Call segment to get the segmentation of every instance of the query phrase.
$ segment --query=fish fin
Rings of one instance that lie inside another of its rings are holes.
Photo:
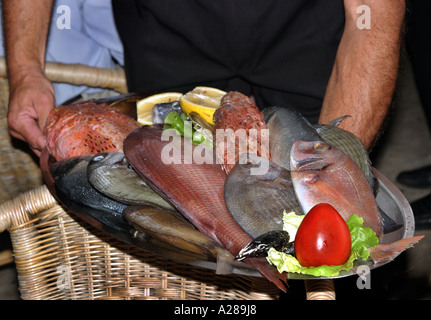
[[[404,224],[399,224],[397,223],[390,217],[379,207],[378,208],[381,219],[383,227],[383,233],[386,234],[393,232],[400,229],[403,225]]]
[[[233,255],[228,252],[227,250],[220,248],[220,250],[216,249],[217,258],[216,269],[216,274],[231,274],[233,270],[234,259]]]
[[[395,259],[398,254],[411,247],[422,239],[425,236],[416,236],[408,238],[399,240],[392,243],[386,244],[379,244],[374,248],[370,249],[370,255],[376,264],[381,264],[389,262]]]
[[[336,127],[338,127],[343,120],[352,116],[348,115],[345,115],[340,117],[339,117],[329,122],[328,125]]]
[[[272,116],[280,107],[276,106],[269,106],[271,107],[266,107],[262,110],[263,116],[264,114],[264,120],[266,124]]]
[[[259,272],[281,290],[286,293],[288,287],[287,280],[287,275],[285,272],[279,273],[275,267],[269,264],[266,258],[250,258],[246,259],[247,263],[248,263],[256,267]]]

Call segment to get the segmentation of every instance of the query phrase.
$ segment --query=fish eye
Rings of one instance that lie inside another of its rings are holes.
[[[104,160],[104,155],[97,155],[95,156],[91,159],[93,162],[98,162]]]
[[[328,148],[328,146],[326,144],[322,143],[316,143],[315,145],[314,143],[313,149],[317,152],[325,152]]]
[[[254,163],[252,159],[248,158],[247,158],[243,164],[244,169],[245,168],[249,168],[254,166]]]

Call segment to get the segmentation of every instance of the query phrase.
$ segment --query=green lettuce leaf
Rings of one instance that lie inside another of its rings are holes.
[[[331,266],[324,265],[316,267],[305,267],[301,266],[298,260],[294,256],[281,252],[276,251],[273,247],[268,252],[267,260],[277,268],[279,272],[292,272],[316,276],[317,277],[330,277],[337,276],[342,270],[352,270],[354,261],[358,259],[367,260],[370,254],[368,249],[377,246],[378,242],[378,238],[372,229],[363,226],[363,219],[356,215],[352,215],[347,222],[351,235],[352,247],[350,255],[348,259],[343,265]],[[294,213],[287,214],[284,212],[283,218],[284,224],[284,228],[292,230],[294,225],[298,222],[299,218],[302,221],[303,216],[299,216]]]
[[[356,252],[358,258],[360,258],[363,260],[368,260],[370,253],[368,248],[373,248],[377,246],[379,242],[378,237],[372,229],[364,227],[363,224],[364,222],[362,218],[356,215],[352,215],[347,222],[351,235],[352,247],[352,251]]]
[[[296,233],[305,216],[306,215],[298,215],[294,212],[293,211],[288,213],[285,211],[283,211],[283,230],[288,232],[290,237],[290,241],[294,241],[295,237],[296,237]]]

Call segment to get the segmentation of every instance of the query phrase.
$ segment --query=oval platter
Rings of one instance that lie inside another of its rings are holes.
[[[44,150],[40,158],[40,164],[43,177],[48,188],[52,194],[63,207],[77,217],[106,234],[136,247],[161,257],[171,259],[177,262],[213,270],[216,271],[216,262],[214,258],[183,250],[174,247],[136,230],[120,215],[113,215],[102,210],[97,210],[78,203],[72,200],[65,194],[56,188],[50,173],[50,168],[56,161]],[[400,239],[413,237],[415,229],[413,213],[408,202],[402,193],[391,181],[374,168],[374,172],[379,183],[379,188],[376,196],[376,200],[379,207],[383,211],[398,224],[403,225],[400,229],[384,235],[381,243],[390,243]],[[359,266],[367,265],[371,270],[387,263],[376,264],[371,261],[356,260],[352,270],[341,272],[331,279],[346,277],[353,275],[357,275],[356,270]],[[233,272],[235,274],[248,276],[261,277],[259,272],[244,262],[237,262],[234,267]],[[289,272],[288,279],[324,279],[317,277]]]

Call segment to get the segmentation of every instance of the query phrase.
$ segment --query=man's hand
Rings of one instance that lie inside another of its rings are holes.
[[[41,73],[36,72],[33,74],[28,74],[19,81],[13,84],[10,89],[10,98],[8,116],[9,131],[11,135],[28,143],[30,147],[38,157],[41,153],[46,144],[45,137],[43,133],[44,126],[49,113],[55,106],[55,102],[54,89],[51,82]]]
[[[45,138],[42,130],[50,110],[55,106],[54,90],[50,81],[45,77],[44,72],[46,45],[51,13],[54,0],[2,0],[3,10],[6,56],[8,70],[10,99],[9,104],[8,122],[11,135],[27,142],[33,151],[39,156],[45,145]]]

